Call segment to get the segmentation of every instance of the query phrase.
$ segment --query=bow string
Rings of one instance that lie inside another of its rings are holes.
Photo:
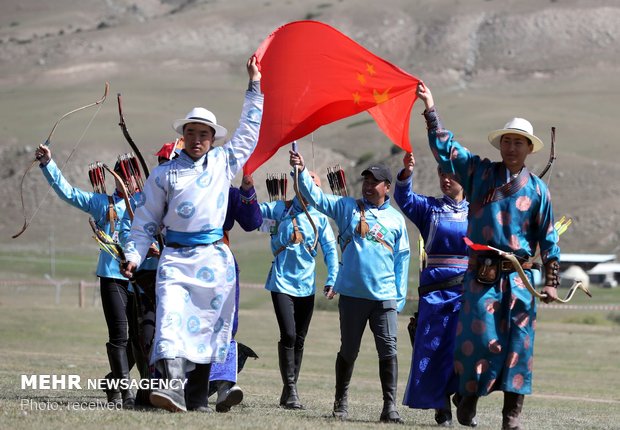
[[[72,110],[66,113],[55,123],[43,145],[47,146],[51,145],[53,135],[61,121],[73,114],[80,111],[91,107],[98,106],[98,108],[92,116],[77,142],[60,170],[62,171],[67,164],[81,142],[101,108],[102,105],[106,99],[109,91],[109,83],[106,81],[105,86],[104,95],[96,101]],[[40,209],[45,199],[52,188],[52,185],[48,188],[46,193],[41,201],[34,211],[30,218],[27,217],[24,200],[23,186],[25,178],[38,161],[36,158],[23,174],[20,183],[20,197],[24,222],[24,223],[20,231],[12,236],[13,239],[19,237],[28,227]]]

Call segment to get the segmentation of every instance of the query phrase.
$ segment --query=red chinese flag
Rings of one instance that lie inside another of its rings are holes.
[[[409,140],[409,120],[412,107],[416,99],[416,90],[418,79],[372,53],[332,27],[316,21],[298,21],[284,25],[268,36],[255,53],[262,74],[261,87],[265,97],[264,109],[258,144],[254,152],[244,167],[245,174],[250,174],[266,161],[281,147],[308,135],[321,126],[366,111],[371,114],[382,131],[398,146],[409,152],[411,148]]]

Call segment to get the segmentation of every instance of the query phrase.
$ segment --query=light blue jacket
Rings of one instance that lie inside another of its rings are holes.
[[[260,204],[261,215],[265,218],[276,222],[271,235],[271,248],[274,255],[274,260],[266,282],[265,288],[270,291],[286,294],[297,297],[306,297],[315,293],[315,263],[316,249],[310,250],[316,237],[311,225],[298,200],[295,196],[288,209],[285,202],[281,201]],[[321,247],[327,269],[327,278],[324,285],[334,286],[338,272],[338,258],[335,238],[327,217],[308,205],[307,209],[311,216],[317,229],[318,237],[318,243]],[[295,244],[290,240],[294,230],[293,218],[304,238],[303,243]]]
[[[52,158],[46,166],[40,166],[43,174],[58,196],[63,200],[73,206],[89,214],[95,221],[98,227],[106,233],[110,235],[110,224],[108,218],[109,196],[104,194],[88,192],[72,187],[64,177]],[[121,275],[118,262],[108,253],[100,250],[96,274],[99,277],[127,280]],[[122,218],[126,208],[124,199],[115,191],[112,196],[117,217],[115,224],[115,232],[119,232]]]
[[[378,208],[364,199],[365,217],[371,231],[377,231],[392,251],[368,234],[364,239],[354,231],[360,220],[360,213],[357,202],[354,198],[323,194],[321,187],[316,186],[305,168],[299,175],[299,189],[303,196],[318,210],[335,220],[340,232],[339,241],[342,252],[342,262],[334,288],[335,292],[343,295],[377,301],[397,300],[397,311],[401,311],[405,304],[407,292],[409,258],[410,254],[408,234],[403,216],[390,205],[390,199],[386,195],[386,201]]]

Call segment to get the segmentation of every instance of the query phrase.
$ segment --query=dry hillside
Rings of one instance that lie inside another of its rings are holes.
[[[486,134],[516,115],[532,119],[536,133],[548,143],[550,126],[557,127],[557,161],[549,177],[557,215],[570,215],[576,222],[562,239],[563,249],[570,252],[618,252],[620,236],[620,201],[613,190],[620,181],[619,157],[609,136],[617,123],[620,88],[620,6],[616,0],[364,0],[80,0],[4,0],[0,6],[0,165],[4,166],[0,174],[0,246],[37,247],[53,226],[59,246],[90,245],[86,216],[60,203],[52,194],[45,199],[30,229],[16,241],[9,238],[22,224],[19,190],[21,175],[30,162],[34,146],[43,141],[62,113],[99,98],[106,80],[111,83],[111,95],[122,91],[125,113],[132,135],[147,157],[175,135],[169,123],[196,105],[205,105],[217,112],[219,121],[230,128],[236,123],[246,77],[243,62],[269,33],[286,22],[303,19],[320,20],[334,26],[380,56],[423,79],[431,87],[445,123],[467,147],[487,157],[497,157],[497,152],[486,142]],[[314,152],[309,137],[300,146],[321,174],[337,162],[345,166],[353,187],[360,170],[356,163],[360,159],[383,159],[397,168],[402,154],[393,154],[389,143],[366,114],[323,127],[314,133]],[[86,164],[97,159],[110,162],[127,147],[118,128],[115,99],[111,96],[80,140],[93,111],[81,113],[63,122],[56,132],[52,147],[59,160],[65,159],[77,141],[81,142],[64,171],[74,185],[87,189]],[[418,161],[417,190],[430,194],[438,193],[433,164],[425,143],[420,104],[416,104],[412,117],[412,138]],[[24,182],[26,208],[30,215],[48,191],[36,167]],[[286,156],[281,152],[255,176],[264,199],[264,174],[286,170]],[[532,171],[540,171],[547,161],[547,151],[531,158]]]

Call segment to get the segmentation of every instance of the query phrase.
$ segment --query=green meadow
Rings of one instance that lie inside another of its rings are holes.
[[[182,428],[256,429],[261,428],[373,428],[377,426],[382,404],[376,353],[370,330],[366,332],[353,377],[350,400],[350,421],[343,423],[330,419],[334,390],[334,363],[339,344],[337,304],[317,294],[315,313],[306,345],[306,353],[299,383],[299,391],[306,410],[288,411],[278,407],[281,384],[277,361],[278,330],[269,294],[259,286],[271,260],[261,253],[237,252],[243,272],[238,340],[254,349],[260,359],[249,360],[238,379],[245,394],[243,403],[226,414],[203,415],[198,413],[176,414],[153,410],[131,411],[88,410],[84,405],[104,401],[104,393],[84,386],[80,389],[35,390],[21,387],[21,375],[79,375],[82,381],[106,375],[108,366],[105,350],[106,329],[97,289],[87,288],[84,308],[78,307],[78,284],[80,279],[94,283],[92,254],[75,255],[59,253],[55,256],[55,279],[67,279],[58,296],[53,284],[45,285],[43,276],[50,273],[50,256],[2,252],[0,256],[0,354],[0,420],[2,428],[163,428],[173,425]],[[539,308],[535,349],[534,394],[526,397],[522,423],[529,429],[618,429],[620,421],[620,309],[620,291],[593,287],[594,298],[578,296],[567,307]],[[412,351],[406,331],[409,315],[417,305],[413,288],[412,298],[399,318],[399,398],[403,394],[407,382]],[[493,394],[481,400],[479,407],[479,429],[495,429],[501,427],[501,395]],[[407,429],[435,427],[433,412],[400,407]],[[77,404],[85,410],[75,410]]]

